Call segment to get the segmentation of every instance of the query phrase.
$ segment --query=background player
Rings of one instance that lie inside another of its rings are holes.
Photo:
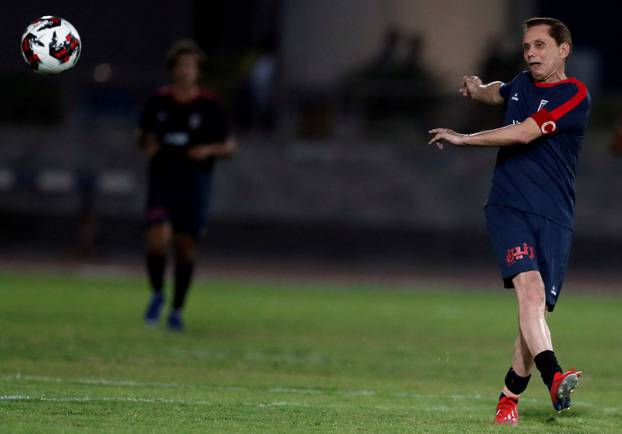
[[[525,22],[523,28],[523,55],[529,69],[517,75],[510,83],[494,82],[484,85],[478,77],[465,77],[461,94],[481,102],[506,106],[505,127],[471,134],[461,134],[449,129],[439,128],[429,131],[434,137],[429,141],[442,149],[444,142],[460,145],[500,146],[486,209],[487,228],[495,249],[505,286],[516,289],[519,313],[519,332],[515,342],[513,358],[497,408],[496,423],[514,424],[518,422],[517,402],[527,385],[534,362],[549,390],[554,408],[559,411],[570,407],[570,394],[576,386],[581,373],[574,370],[563,372],[556,359],[544,310],[552,311],[562,286],[570,253],[574,213],[574,190],[576,165],[589,114],[590,98],[583,83],[565,75],[565,63],[572,50],[571,35],[566,26],[558,20],[550,18],[532,18]]]
[[[227,116],[213,94],[201,86],[205,55],[195,43],[185,39],[175,44],[168,53],[167,64],[173,84],[160,90],[146,103],[141,120],[139,142],[149,159],[146,222],[146,260],[149,279],[153,293],[145,314],[145,320],[149,325],[158,322],[165,299],[164,290],[164,279],[168,252],[173,241],[175,255],[174,294],[168,319],[168,328],[179,331],[183,329],[181,313],[192,278],[197,250],[197,241],[203,235],[209,201],[210,186],[215,159],[231,155],[236,149],[237,145],[230,135]]]

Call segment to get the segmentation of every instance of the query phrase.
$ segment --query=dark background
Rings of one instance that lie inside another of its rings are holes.
[[[236,158],[217,167],[211,225],[204,247],[206,256],[260,259],[268,257],[334,262],[379,261],[408,264],[490,264],[493,260],[484,231],[482,213],[495,151],[449,149],[442,153],[425,146],[427,129],[441,124],[465,131],[500,125],[502,115],[459,99],[454,89],[459,78],[432,67],[439,56],[461,56],[448,45],[440,52],[429,47],[419,62],[430,72],[431,86],[420,86],[423,80],[416,70],[381,72],[341,57],[349,53],[326,47],[329,63],[346,66],[343,72],[301,83],[287,65],[312,65],[312,40],[295,40],[293,0],[258,0],[150,2],[65,2],[31,1],[4,5],[0,59],[0,83],[4,99],[0,112],[0,251],[7,255],[14,251],[75,254],[88,261],[120,254],[141,254],[144,160],[134,144],[134,130],[143,103],[154,90],[168,80],[163,64],[166,51],[177,38],[194,37],[208,55],[208,85],[218,92],[232,116],[241,151]],[[593,72],[581,78],[592,85],[593,113],[579,174],[575,266],[590,269],[617,269],[622,245],[620,160],[612,146],[619,116],[622,82],[617,44],[620,31],[615,14],[607,2],[590,2],[590,7],[559,0],[516,2],[508,0],[498,17],[513,59],[520,58],[520,22],[531,15],[549,15],[562,19],[572,30],[578,59],[589,59],[576,70]],[[84,48],[77,67],[58,76],[37,76],[21,59],[18,48],[22,31],[31,20],[46,13],[62,16],[78,27]],[[396,24],[389,17],[366,17],[355,1],[328,8],[321,2],[297,2],[296,7],[322,17],[316,36],[335,41],[351,37],[332,23],[356,18],[369,27],[356,28],[362,46],[368,34]],[[257,113],[250,96],[250,77],[259,57],[268,54],[275,68],[272,105],[267,119]],[[447,28],[413,25],[425,41],[432,41]],[[394,11],[398,2],[368,2],[381,10]],[[485,73],[472,69],[466,58],[463,73]],[[429,18],[412,16],[414,23],[425,23]],[[379,47],[369,44],[369,59]],[[103,64],[111,73],[98,76]],[[465,26],[484,26],[465,20]],[[477,57],[484,58],[489,45]]]

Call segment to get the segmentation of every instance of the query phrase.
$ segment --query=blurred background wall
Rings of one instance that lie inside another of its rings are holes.
[[[593,114],[582,157],[578,185],[576,261],[587,266],[617,266],[622,238],[622,179],[616,130],[621,112],[619,62],[617,51],[615,14],[602,13],[609,7],[572,8],[564,1],[467,0],[257,0],[149,2],[82,2],[68,0],[13,2],[3,6],[5,19],[0,30],[5,46],[0,52],[0,83],[4,97],[0,113],[0,250],[28,249],[98,255],[122,251],[138,253],[141,243],[145,161],[136,146],[134,133],[142,105],[154,90],[168,81],[163,62],[166,50],[179,37],[194,37],[208,53],[208,85],[218,92],[231,115],[242,151],[235,158],[221,163],[217,169],[211,227],[205,246],[212,255],[298,255],[317,259],[371,257],[416,261],[491,260],[481,212],[495,159],[495,150],[438,150],[428,147],[426,130],[440,125],[466,132],[502,125],[502,113],[457,97],[462,74],[478,74],[486,80],[510,80],[520,69],[521,21],[533,15],[551,15],[566,21],[574,35],[576,48],[568,70],[587,83],[594,97]],[[60,76],[37,76],[22,61],[18,47],[23,28],[33,19],[46,13],[65,17],[77,27],[84,45],[79,65]]]
[[[385,31],[389,28],[399,29],[407,37],[409,33],[422,35],[425,45],[422,49],[422,61],[442,78],[440,86],[453,89],[452,83],[467,71],[476,69],[483,55],[487,52],[486,45],[491,37],[501,34],[515,40],[518,30],[513,28],[508,31],[510,19],[510,1],[498,1],[472,0],[467,2],[456,0],[433,1],[385,0],[347,0],[336,2],[322,0],[314,2],[285,2],[284,14],[283,45],[284,78],[288,84],[305,85],[331,85],[354,67],[368,60],[370,54],[380,50]],[[300,62],[300,53],[304,53],[305,62]]]

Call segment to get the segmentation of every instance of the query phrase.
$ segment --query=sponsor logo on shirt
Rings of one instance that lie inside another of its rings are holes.
[[[537,110],[538,111],[539,111],[550,101],[542,99],[539,104],[539,106]]]
[[[511,100],[515,101],[519,101],[518,93],[515,93],[511,98]]]
[[[185,132],[172,132],[166,133],[163,137],[162,142],[167,145],[178,146],[184,146],[188,143],[189,139],[189,134]]]

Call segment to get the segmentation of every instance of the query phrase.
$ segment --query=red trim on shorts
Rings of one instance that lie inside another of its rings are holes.
[[[168,96],[172,94],[172,90],[170,86],[163,86],[159,88],[158,88],[156,92],[157,95],[162,96]]]
[[[169,220],[169,213],[165,208],[161,207],[154,208],[148,209],[145,216],[146,220],[150,223],[154,223]]]

